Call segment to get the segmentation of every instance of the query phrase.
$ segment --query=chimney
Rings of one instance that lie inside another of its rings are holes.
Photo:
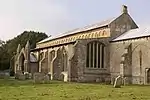
[[[128,12],[128,10],[126,5],[122,5],[122,14],[127,14]]]

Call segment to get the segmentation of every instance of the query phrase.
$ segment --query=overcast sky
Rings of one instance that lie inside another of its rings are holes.
[[[148,0],[0,0],[0,39],[5,40],[11,39],[26,30],[30,30],[44,32],[49,35],[53,35],[62,33],[71,30],[75,28],[82,27],[86,25],[96,23],[109,18],[114,17],[120,14],[121,12],[121,6],[124,4],[128,6],[129,13],[138,25],[150,25],[150,1]]]

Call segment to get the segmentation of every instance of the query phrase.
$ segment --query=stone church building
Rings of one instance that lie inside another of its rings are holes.
[[[21,49],[19,44],[17,51],[15,62],[15,74],[17,71],[21,71],[24,73],[32,73],[39,72],[51,75],[51,80],[61,80],[63,81],[66,77],[66,81],[87,82],[102,82],[113,83],[115,78],[119,75],[121,75],[125,83],[130,84],[150,84],[150,60],[149,62],[150,56],[150,28],[139,28],[131,17],[128,12],[127,6],[123,5],[122,8],[121,14],[118,16],[92,25],[86,26],[82,28],[78,28],[56,36],[49,37],[37,43],[36,48],[30,51],[30,46],[29,41],[25,47]]]

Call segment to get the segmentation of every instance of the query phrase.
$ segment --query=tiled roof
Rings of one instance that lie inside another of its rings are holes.
[[[45,42],[58,38],[69,35],[76,34],[77,33],[86,31],[91,30],[97,28],[98,28],[109,25],[110,23],[116,19],[116,17],[112,17],[114,18],[111,18],[107,20],[102,21],[102,22],[90,25],[86,26],[82,28],[78,28],[64,33],[56,36],[52,36],[45,39],[37,43],[41,43]]]
[[[118,41],[130,39],[143,37],[148,36],[150,36],[150,27],[142,27],[144,28],[139,28],[133,29],[128,31],[116,38],[111,41]]]

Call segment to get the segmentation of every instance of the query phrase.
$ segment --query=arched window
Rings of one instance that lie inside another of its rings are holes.
[[[104,51],[105,45],[103,43],[96,41],[94,41],[87,44],[87,55],[86,59],[87,57],[86,62],[86,67],[89,68],[104,68]]]

